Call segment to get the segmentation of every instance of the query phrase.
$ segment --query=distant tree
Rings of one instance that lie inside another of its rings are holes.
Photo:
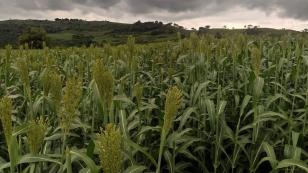
[[[26,44],[32,49],[42,49],[45,42],[48,46],[49,39],[46,32],[43,28],[32,27],[27,29],[19,36],[19,44],[22,45]]]
[[[95,43],[94,38],[92,35],[78,34],[76,34],[72,36],[72,45],[77,46],[88,46],[86,47],[90,46],[90,45]]]
[[[307,28],[302,31],[306,33],[308,32],[308,29]]]
[[[250,24],[245,28],[250,29],[252,29],[254,26]]]
[[[248,25],[248,27],[246,29],[246,33],[249,35],[257,35],[261,32],[260,31],[258,26]]]
[[[139,20],[133,24],[138,25],[142,24],[143,23]]]
[[[175,22],[173,26],[177,28],[179,28],[181,26],[176,23]]]
[[[173,25],[171,24],[173,23],[167,23],[166,26],[168,26],[168,27]]]
[[[210,25],[206,25],[205,27],[199,27],[198,31],[201,32],[206,32],[210,29]]]

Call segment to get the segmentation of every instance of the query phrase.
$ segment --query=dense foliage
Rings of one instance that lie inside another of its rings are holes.
[[[28,28],[21,36],[20,34],[19,40],[19,44],[22,45],[28,45],[29,48],[34,49],[42,49],[44,46],[44,44],[48,44],[49,40],[49,39],[46,32],[43,28],[35,28],[31,27],[33,28]]]
[[[146,45],[136,45],[134,38],[130,37],[126,45],[82,48],[30,50],[26,49],[13,50],[9,45],[0,54],[0,129],[0,173],[31,172],[68,172],[116,173],[167,172],[175,173],[194,172],[214,173],[231,172],[277,172],[300,173],[308,171],[308,57],[307,41],[300,37],[262,38],[254,38],[243,35],[221,39],[210,37],[200,37],[192,33],[189,39],[180,39],[175,43],[166,43]]]

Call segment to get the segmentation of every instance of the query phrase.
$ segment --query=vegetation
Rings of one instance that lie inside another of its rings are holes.
[[[270,172],[299,173],[308,172],[308,60],[307,40],[303,36],[259,37],[240,34],[219,38],[212,35],[200,36],[193,34],[188,38],[183,39],[179,36],[177,42],[137,45],[134,37],[129,37],[125,45],[113,46],[106,44],[102,47],[51,49],[46,47],[32,51],[25,46],[14,50],[10,45],[0,52],[0,169],[0,173],[28,172],[32,173],[47,172],[51,173],[64,172],[119,173],[163,172],[178,173],[190,172],[217,173],[242,172],[257,173]]]
[[[49,47],[61,47],[80,46],[83,44],[87,46],[89,41],[98,45],[109,43],[113,45],[125,44],[128,36],[133,35],[135,36],[137,43],[144,43],[161,42],[166,40],[175,41],[177,37],[177,32],[182,32],[183,34],[187,31],[177,25],[165,24],[157,21],[153,22],[137,22],[133,24],[116,23],[107,21],[86,21],[75,19],[55,19],[55,21],[41,20],[14,20],[0,21],[0,47],[4,47],[5,45],[10,44],[14,47],[19,47],[19,37],[25,33],[29,33],[30,28],[39,28],[45,30],[49,39]]]
[[[43,45],[49,42],[47,35],[47,34],[45,30],[41,28],[28,28],[19,38],[19,44],[22,45],[26,45],[30,47],[28,48],[35,49],[41,49],[45,46]]]
[[[8,44],[9,44],[16,48],[25,43],[23,42],[19,45],[19,37],[25,33],[29,33],[30,28],[38,28],[35,30],[45,30],[48,38],[48,47],[68,47],[94,44],[100,46],[107,43],[107,44],[116,45],[125,44],[128,36],[133,35],[137,44],[154,43],[169,41],[176,41],[178,37],[177,33],[180,33],[182,38],[187,37],[193,32],[197,31],[199,35],[211,35],[220,38],[227,37],[231,35],[245,34],[250,35],[278,37],[285,35],[296,35],[302,33],[294,30],[263,28],[251,25],[245,26],[245,29],[227,29],[227,25],[225,28],[212,28],[208,25],[205,25],[197,30],[196,29],[190,30],[183,27],[175,23],[163,23],[158,21],[146,22],[138,21],[132,24],[110,22],[108,21],[87,21],[76,19],[60,19],[58,18],[53,21],[45,20],[14,20],[0,21],[0,48],[4,48]],[[302,34],[307,35],[306,30],[303,30]]]

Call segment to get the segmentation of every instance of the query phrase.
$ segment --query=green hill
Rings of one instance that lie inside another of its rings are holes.
[[[55,19],[54,21],[46,20],[12,20],[0,21],[0,47],[4,47],[5,45],[10,44],[14,46],[18,46],[18,38],[27,28],[34,27],[40,27],[45,29],[50,40],[50,46],[58,46],[62,47],[73,46],[79,46],[79,43],[74,38],[79,35],[88,36],[93,39],[94,42],[99,45],[105,43],[109,43],[115,45],[125,43],[129,35],[133,35],[136,39],[136,43],[152,43],[166,41],[173,41],[177,39],[177,33],[181,33],[182,37],[189,35],[190,32],[197,32],[201,34],[210,34],[216,37],[222,37],[225,35],[229,35],[241,33],[244,33],[252,35],[266,35],[277,36],[287,34],[296,34],[300,32],[289,30],[280,30],[264,28],[240,29],[217,29],[199,28],[199,30],[187,30],[180,26],[172,23],[164,24],[158,21],[152,22],[137,22],[132,24],[111,22],[107,21],[87,21],[76,19]]]
[[[0,48],[7,44],[18,45],[18,38],[27,28],[34,27],[40,27],[44,29],[48,34],[52,46],[74,46],[74,43],[72,41],[73,35],[80,34],[86,35],[93,36],[94,40],[97,44],[105,43],[118,44],[125,43],[128,36],[133,35],[136,39],[136,43],[147,43],[158,42],[166,40],[173,40],[177,38],[177,32],[183,30],[182,28],[176,27],[171,24],[164,24],[160,22],[137,22],[133,24],[117,23],[106,21],[86,21],[75,19],[56,19],[55,21],[43,20],[14,20],[0,21]]]

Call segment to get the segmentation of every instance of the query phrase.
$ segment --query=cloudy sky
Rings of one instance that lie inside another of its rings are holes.
[[[106,20],[120,22],[131,23],[138,20],[147,21],[159,20],[165,22],[175,22],[187,28],[209,25],[213,27],[222,27],[225,25],[229,27],[242,28],[247,24],[257,25],[262,27],[285,28],[300,30],[308,27],[308,0],[0,0],[0,20],[15,19],[44,19],[65,18],[78,18],[88,20]]]

